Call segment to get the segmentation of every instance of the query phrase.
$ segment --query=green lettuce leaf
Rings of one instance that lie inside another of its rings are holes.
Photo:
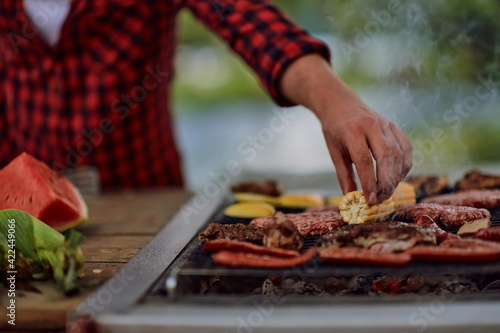
[[[8,238],[9,220],[15,220],[15,245],[16,255],[25,262],[30,263],[32,278],[38,280],[53,278],[62,288],[65,293],[73,291],[78,287],[76,281],[84,263],[84,259],[79,246],[83,240],[83,236],[75,230],[70,229],[63,235],[41,221],[26,212],[14,209],[8,209],[0,211],[0,236],[4,237],[6,242]],[[7,265],[2,265],[0,271],[4,270]],[[0,239],[0,244],[4,242]]]

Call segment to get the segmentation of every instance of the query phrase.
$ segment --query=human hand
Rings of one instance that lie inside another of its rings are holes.
[[[412,145],[403,132],[396,125],[369,108],[359,98],[341,79],[330,67],[326,61],[316,54],[312,54],[301,57],[291,64],[282,76],[281,87],[283,94],[291,100],[307,107],[315,113],[321,122],[324,136],[332,159],[336,169],[339,182],[344,194],[357,189],[353,164],[356,169],[364,195],[370,205],[380,203],[390,197],[400,181],[404,179],[412,166]]]
[[[324,136],[332,159],[336,168],[337,175],[342,191],[346,193],[357,189],[353,167],[354,164],[359,178],[364,195],[370,205],[380,203],[391,196],[399,182],[403,180],[412,166],[412,144],[398,126],[378,114],[361,102],[357,96],[349,94],[330,107],[330,110],[323,110],[321,120]]]

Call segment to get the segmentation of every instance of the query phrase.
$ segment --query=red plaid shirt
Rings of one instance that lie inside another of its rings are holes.
[[[181,8],[188,7],[196,17],[222,37],[255,71],[264,87],[279,105],[291,105],[278,91],[278,82],[283,70],[295,59],[307,53],[318,53],[328,58],[329,52],[326,46],[289,21],[274,7],[265,0],[171,1],[147,0],[74,0],[67,18],[62,28],[59,42],[52,48],[42,39],[24,11],[22,0],[1,0],[0,8],[0,165],[5,165],[22,151],[31,153],[61,172],[87,165],[97,166],[104,189],[176,186],[182,186],[180,159],[173,137],[171,117],[168,111],[169,99],[168,87],[172,79],[175,42],[175,18]],[[36,18],[43,24],[43,19],[50,19],[50,12],[41,12]]]

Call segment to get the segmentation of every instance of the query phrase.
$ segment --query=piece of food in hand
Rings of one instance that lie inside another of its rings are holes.
[[[402,206],[410,204],[416,204],[416,194],[415,189],[410,183],[400,182],[392,195],[392,198],[394,202],[394,208],[397,212]]]
[[[403,206],[397,213],[396,218],[401,220],[410,221],[414,221],[419,216],[424,215],[428,216],[438,223],[440,223],[448,227],[460,227],[466,224],[476,222],[480,224],[485,223],[489,223],[491,215],[489,211],[485,209],[466,206],[446,205],[431,203],[418,203],[420,204],[407,205]]]
[[[303,238],[298,231],[295,225],[287,219],[285,215],[281,212],[277,212],[272,217],[269,222],[263,229],[264,237],[263,242],[264,246],[271,248],[279,248],[289,250],[301,251],[303,247]]]
[[[234,193],[249,193],[262,194],[267,196],[276,197],[282,194],[282,190],[280,184],[274,180],[269,180],[265,182],[259,182],[247,181],[232,185],[230,189]]]
[[[448,177],[444,175],[419,175],[415,176],[406,177],[405,182],[413,186],[415,190],[417,198],[423,198],[429,196],[436,195],[448,190],[449,184]]]
[[[478,189],[493,189],[500,188],[500,175],[495,175],[484,173],[478,170],[472,170],[467,172],[464,176],[455,183],[455,187],[458,191],[462,191]]]
[[[286,219],[295,225],[297,229],[302,236],[311,236],[322,235],[336,229],[345,223],[339,213],[335,212],[323,212],[319,213],[311,212],[302,212],[304,213],[289,214],[285,214]],[[249,224],[264,227],[271,221],[272,217],[264,217],[262,218],[257,218],[251,221]]]
[[[258,226],[252,225],[248,225],[240,223],[234,224],[230,224],[210,223],[204,232],[199,233],[199,240],[207,239],[206,240],[224,239],[231,240],[235,240],[253,243],[253,244],[262,245],[264,236],[262,228]]]
[[[373,221],[380,221],[389,217],[394,211],[395,204],[392,197],[386,200],[380,204],[371,206],[367,203],[362,191],[354,191],[346,194],[339,205],[340,214],[345,222],[349,224],[358,224]]]
[[[76,226],[86,221],[88,217],[87,207],[77,188],[70,183],[65,177],[59,175],[47,165],[27,153],[22,153],[0,171],[0,210],[7,209],[19,209],[37,218],[58,231],[63,231]]]
[[[433,196],[426,198],[421,201],[423,203],[435,203],[445,205],[465,206],[469,206],[479,208],[492,209],[500,207],[500,190],[468,190],[470,191],[456,192],[458,193],[445,194]]]
[[[494,226],[496,227],[491,227],[477,231],[474,235],[474,238],[485,240],[489,241],[500,242],[500,226]]]
[[[323,206],[324,202],[324,198],[320,195],[316,194],[300,194],[291,193],[287,194],[284,194],[279,197],[279,201],[278,205],[282,207],[293,208],[303,208]]]
[[[9,270],[17,270],[20,276],[26,268],[32,279],[41,280],[53,278],[61,287],[64,292],[68,293],[79,289],[77,279],[83,268],[84,260],[81,250],[79,246],[83,240],[83,236],[73,229],[68,230],[63,235],[26,212],[14,209],[0,210],[0,228],[1,242],[0,249],[5,247],[4,238],[7,242],[7,248],[15,250],[16,258],[15,263],[10,257],[1,259],[5,264],[0,267],[0,275]],[[8,256],[1,250],[0,256]]]
[[[220,251],[213,254],[212,259],[216,264],[224,266],[260,268],[285,268],[298,266],[306,263],[314,258],[316,254],[316,248],[312,248],[297,256],[285,258],[281,257],[277,257],[270,255],[261,255],[253,253],[229,251]]]
[[[266,203],[270,204],[274,206],[278,206],[279,204],[279,197],[275,197],[263,194],[256,193],[238,192],[234,193],[234,197],[237,202],[258,202]]]
[[[491,226],[491,222],[489,218],[482,218],[484,219],[480,219],[467,223],[466,223],[460,227],[457,233],[458,235],[463,236],[471,236],[475,234],[479,230],[488,228]]]
[[[236,203],[229,206],[224,210],[224,214],[227,216],[239,218],[254,218],[270,216],[274,214],[276,210],[273,206],[267,203],[261,202],[239,202],[241,203]]]

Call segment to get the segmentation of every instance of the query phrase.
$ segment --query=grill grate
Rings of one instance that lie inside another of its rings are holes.
[[[172,267],[167,270],[156,289],[164,290],[160,293],[188,296],[207,293],[212,293],[217,290],[216,294],[233,294],[248,295],[256,290],[260,294],[268,281],[281,282],[286,278],[294,278],[303,281],[316,281],[316,285],[323,283],[336,284],[339,280],[347,281],[351,284],[358,284],[363,280],[365,284],[370,285],[369,281],[385,276],[394,276],[403,279],[414,276],[423,276],[437,284],[460,277],[465,277],[462,281],[457,283],[459,289],[468,283],[463,281],[474,280],[483,289],[494,284],[496,297],[500,297],[500,261],[487,263],[469,264],[441,264],[413,262],[403,267],[373,267],[361,265],[336,265],[326,264],[316,258],[300,267],[281,269],[229,267],[216,266],[209,255],[204,251],[197,237],[198,233],[204,230],[211,222],[226,223],[249,223],[250,219],[241,219],[224,216],[223,211],[226,205],[223,205],[215,216],[208,221],[196,234],[180,255]],[[309,248],[315,244],[320,237],[316,236],[304,238],[304,249]],[[492,225],[500,225],[500,208],[492,212]],[[167,292],[165,288],[165,281],[170,278],[176,279],[175,288]],[[440,226],[445,230],[455,232],[459,229]],[[304,289],[309,293],[313,293],[310,286],[304,285]],[[355,288],[348,292],[356,292]],[[298,212],[295,210],[287,212]]]

